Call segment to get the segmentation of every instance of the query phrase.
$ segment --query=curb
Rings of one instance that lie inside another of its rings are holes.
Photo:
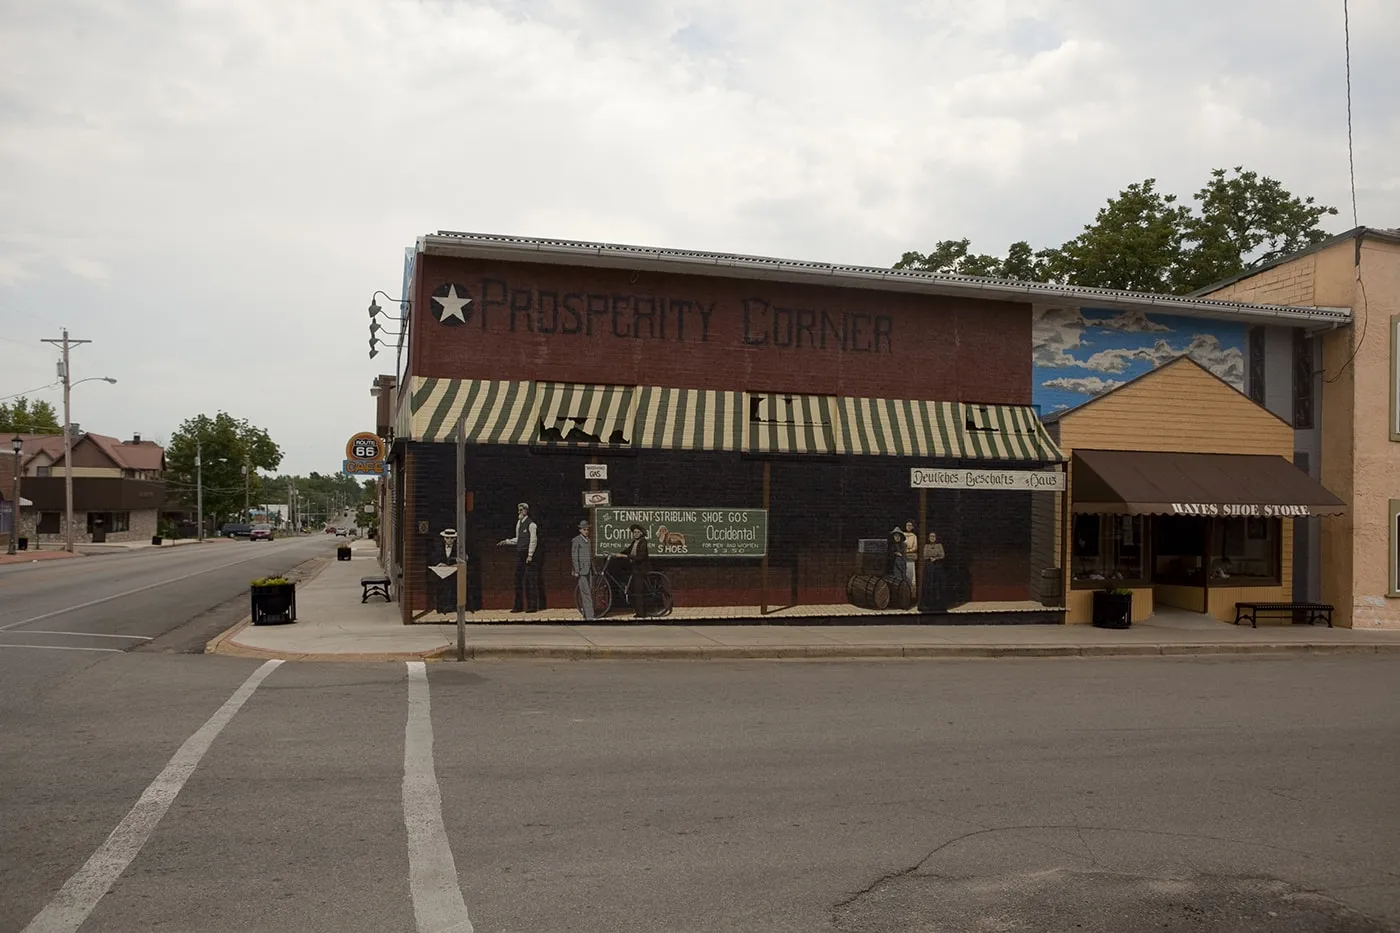
[[[779,660],[783,659],[848,660],[901,658],[916,659],[1018,658],[1177,657],[1227,655],[1313,655],[1400,654],[1400,644],[1301,644],[1297,643],[1233,644],[1204,643],[1200,644],[1059,645],[1013,645],[733,646],[648,647],[644,646],[534,646],[466,645],[467,660]],[[392,655],[397,658],[449,661],[455,659],[456,645],[417,653]],[[383,655],[339,655],[345,659],[380,659]]]

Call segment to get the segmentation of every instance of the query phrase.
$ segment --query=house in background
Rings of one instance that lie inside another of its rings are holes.
[[[74,540],[81,543],[135,541],[155,536],[166,497],[164,448],[135,434],[130,441],[82,431],[74,424],[72,446]],[[66,511],[64,440],[61,435],[20,435],[24,440],[22,472],[24,497],[33,503],[31,547],[60,543],[65,539],[64,518]]]

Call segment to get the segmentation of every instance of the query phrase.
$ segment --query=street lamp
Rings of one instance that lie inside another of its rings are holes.
[[[113,385],[118,381],[111,377],[90,377],[71,383],[68,365],[63,365],[64,403],[64,444],[65,456],[64,463],[65,485],[65,550],[71,554],[74,549],[74,531],[72,472],[72,428],[70,395],[72,387],[90,381],[103,381]]]
[[[202,477],[202,441],[197,437],[196,442],[196,454],[195,463],[197,471],[197,519],[198,525],[197,540],[202,542],[205,534],[203,510]],[[227,462],[227,458],[215,458],[217,462]]]
[[[23,439],[17,434],[12,439],[12,448],[14,455],[14,468],[13,501],[11,508],[11,527],[7,553],[11,555],[16,554],[16,543],[20,528],[21,502],[21,495],[20,464],[23,447]]]

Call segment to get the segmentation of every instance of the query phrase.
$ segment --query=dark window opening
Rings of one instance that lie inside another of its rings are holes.
[[[1265,343],[1266,329],[1262,326],[1257,326],[1250,329],[1248,336],[1249,371],[1248,394],[1251,400],[1263,406],[1265,402]]]
[[[87,517],[87,532],[90,536],[99,525],[106,533],[113,533],[129,531],[130,521],[129,512],[88,512]]]
[[[1148,577],[1146,532],[1149,524],[1142,516],[1108,515],[1078,515],[1074,517],[1072,549],[1072,583],[1077,586],[1098,588],[1108,585],[1146,584]]]
[[[61,531],[61,515],[57,512],[41,512],[36,528],[36,534],[59,534]]]
[[[1293,425],[1296,429],[1310,429],[1314,427],[1314,392],[1313,339],[1301,329],[1294,329],[1293,336]]]

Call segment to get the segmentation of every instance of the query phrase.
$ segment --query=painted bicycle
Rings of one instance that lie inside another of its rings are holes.
[[[614,556],[603,559],[602,571],[596,570],[593,575],[592,594],[595,618],[604,618],[614,605],[627,606],[632,604],[631,573],[625,558]],[[646,610],[645,617],[660,617],[669,615],[675,606],[669,579],[661,571],[650,571],[645,578],[646,591],[644,602]]]

